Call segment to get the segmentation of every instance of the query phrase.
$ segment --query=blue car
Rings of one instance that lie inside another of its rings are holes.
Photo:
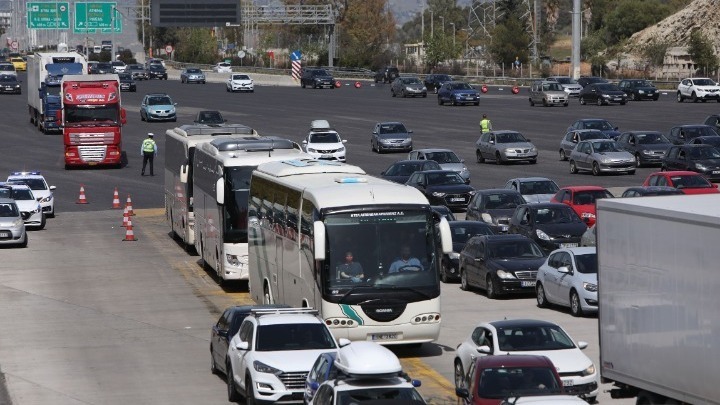
[[[140,106],[140,115],[142,121],[170,121],[175,122],[177,118],[176,115],[176,108],[174,107],[178,104],[173,102],[169,95],[162,93],[155,93],[145,95]]]
[[[334,379],[337,377],[338,371],[334,363],[337,356],[336,352],[321,353],[307,375],[305,383],[304,403],[307,404],[312,400],[320,384],[328,380]]]
[[[453,105],[470,104],[479,105],[479,97],[480,93],[470,85],[468,83],[456,81],[452,81],[443,84],[437,92],[439,105],[444,105],[447,101]]]

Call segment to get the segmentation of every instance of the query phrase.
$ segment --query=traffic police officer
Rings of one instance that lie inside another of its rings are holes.
[[[143,177],[145,174],[145,168],[149,160],[150,171],[150,175],[154,177],[154,171],[153,162],[158,150],[157,145],[153,138],[155,134],[151,133],[148,133],[147,138],[143,140],[141,147],[141,154],[143,157],[143,162],[141,174]]]
[[[486,114],[483,114],[483,119],[479,122],[481,133],[486,133],[492,131],[492,125]]]

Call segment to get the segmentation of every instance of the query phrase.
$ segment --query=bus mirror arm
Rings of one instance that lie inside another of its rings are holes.
[[[221,178],[216,181],[216,199],[218,204],[223,205],[224,203],[224,180],[225,179]]]
[[[325,240],[326,242],[326,230],[323,221],[316,221],[313,223],[314,241],[314,256],[315,260],[326,260],[325,250],[326,252]],[[448,232],[449,230],[449,224],[448,226]]]
[[[185,165],[181,165],[180,170],[180,179],[181,183],[187,184],[188,178],[188,166],[186,163]]]
[[[452,240],[452,236],[450,227],[448,222],[443,216],[440,220],[438,227],[440,232],[440,236],[442,248],[443,253],[448,254],[453,252]]]

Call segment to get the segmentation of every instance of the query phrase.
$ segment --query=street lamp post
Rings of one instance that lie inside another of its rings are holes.
[[[445,31],[444,27],[445,27],[444,21],[444,16],[439,16],[439,17],[442,21],[442,28],[443,36],[445,35]]]
[[[448,23],[452,26],[453,30],[453,50],[455,49],[456,43],[456,30],[455,23],[453,22]]]

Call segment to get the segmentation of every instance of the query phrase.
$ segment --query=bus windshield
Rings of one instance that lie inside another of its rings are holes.
[[[224,243],[248,243],[247,221],[248,215],[248,199],[251,175],[256,166],[225,167],[225,196],[224,209],[225,213],[224,218]]]
[[[386,290],[396,296],[404,296],[409,302],[433,298],[439,294],[439,284],[437,272],[436,241],[435,230],[430,212],[421,210],[388,210],[372,212],[368,211],[331,214],[325,217],[328,246],[327,260],[323,270],[323,279],[326,299],[349,304],[353,302],[352,296],[368,298],[368,295],[381,294]]]

